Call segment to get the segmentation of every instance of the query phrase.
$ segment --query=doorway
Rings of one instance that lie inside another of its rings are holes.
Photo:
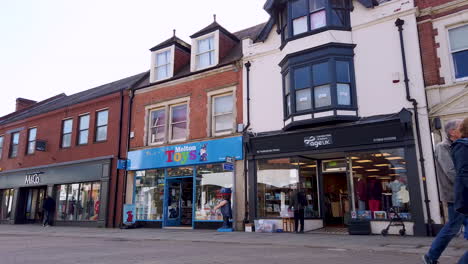
[[[42,187],[27,188],[21,189],[20,204],[20,212],[19,210],[20,215],[19,220],[23,223],[29,224],[36,223],[41,223],[43,218],[43,208],[42,208],[44,200],[46,196],[47,190],[47,186],[40,186]]]
[[[168,179],[167,182],[166,196],[165,217],[164,226],[173,226],[192,227],[193,196],[193,177],[188,178]]]
[[[347,168],[347,163],[346,159],[335,160],[323,161],[322,166],[323,187],[324,207],[324,223],[325,227],[345,227],[350,216],[350,201],[351,199],[349,191]]]

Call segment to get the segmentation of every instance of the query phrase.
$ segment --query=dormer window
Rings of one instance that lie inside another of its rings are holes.
[[[215,46],[214,35],[212,35],[212,36],[197,40],[197,49],[196,60],[196,70],[206,68],[215,64]]]
[[[297,38],[321,32],[325,30],[350,30],[350,7],[351,5],[349,0],[335,0],[331,1],[323,0],[295,0],[290,2],[278,13],[280,26],[283,41]]]
[[[161,80],[170,77],[171,57],[171,52],[172,51],[168,50],[156,54],[156,64],[155,62],[156,67],[155,71],[157,80]]]

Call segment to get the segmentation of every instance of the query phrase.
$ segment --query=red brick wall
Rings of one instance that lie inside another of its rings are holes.
[[[2,157],[0,161],[0,166],[3,172],[15,169],[19,169],[64,162],[74,161],[112,155],[115,157],[111,164],[111,170],[110,177],[108,213],[107,225],[112,226],[113,218],[115,187],[117,171],[116,164],[118,149],[119,124],[120,112],[120,97],[119,93],[110,95],[86,102],[57,110],[36,116],[0,127],[0,135],[5,135]],[[105,108],[109,110],[107,142],[94,143],[95,130],[96,124],[96,112]],[[27,139],[28,127],[37,127],[37,140],[47,140],[47,150],[43,152],[36,151],[33,155],[26,155]],[[85,113],[90,113],[90,133],[88,141],[88,145],[80,146],[76,145],[77,140],[78,116]],[[61,140],[62,119],[73,118],[72,146],[66,149],[60,148]],[[20,133],[20,141],[18,155],[16,158],[8,158],[11,136],[7,131],[19,128],[25,128]],[[122,157],[126,157],[127,114],[124,114],[123,124],[122,147],[121,149]],[[120,172],[118,202],[119,206],[116,220],[120,221],[121,212],[120,205],[122,200],[123,172]],[[128,96],[125,95],[124,105],[127,110],[128,107]]]
[[[189,64],[190,62],[190,53],[187,52],[183,50],[176,46],[175,48],[174,65],[174,75],[185,66]]]
[[[236,123],[242,123],[242,82],[241,69],[234,71],[230,71],[216,74],[199,79],[193,80],[167,87],[142,93],[138,93],[135,95],[133,111],[132,110],[133,117],[131,126],[136,136],[131,141],[131,148],[140,148],[146,145],[144,141],[145,138],[144,131],[146,112],[145,108],[146,106],[160,103],[183,97],[190,97],[189,114],[189,133],[188,140],[198,140],[207,138],[207,120],[208,110],[207,93],[218,88],[222,89],[228,86],[236,86],[236,100],[237,116]]]

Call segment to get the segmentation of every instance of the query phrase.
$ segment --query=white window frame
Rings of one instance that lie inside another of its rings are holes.
[[[227,88],[221,89],[213,91],[207,93],[208,99],[208,106],[207,104],[208,109],[207,113],[208,113],[207,119],[208,129],[207,134],[214,137],[232,134],[236,132],[237,108],[236,106],[237,102],[236,91],[236,87],[229,87]],[[231,131],[217,132],[215,130],[214,102],[215,97],[221,97],[230,94],[232,95],[233,103],[232,115],[233,119],[233,125]]]
[[[159,50],[153,51],[151,55],[151,65],[150,78],[151,82],[157,82],[159,81],[168,79],[173,77],[174,67],[174,59],[175,47],[173,44],[172,46]],[[170,52],[169,56],[168,63],[163,65],[158,65],[157,62],[157,55],[158,55],[166,52]],[[167,67],[168,65],[168,76],[164,78],[157,78],[157,68],[162,67]]]
[[[214,31],[214,32],[192,39],[191,60],[191,70],[192,72],[208,68],[215,66],[219,63],[219,30]],[[202,54],[206,53],[206,52],[198,54],[198,41],[206,39],[213,37],[213,50],[207,51],[208,52],[214,52],[214,59],[213,64],[209,65],[205,67],[200,67],[200,69],[197,65],[197,60],[199,55]]]
[[[26,153],[27,155],[31,155],[35,153],[35,147],[37,139],[37,127],[29,127],[27,131],[27,138]],[[36,135],[34,139],[35,140],[30,140],[30,133],[34,128],[36,131]],[[31,153],[29,153],[30,148],[30,144],[34,144],[34,147]]]
[[[460,27],[468,26],[468,23],[462,23],[464,24],[459,24],[448,27],[447,28],[446,35],[447,33],[447,44],[449,57],[450,65],[452,73],[452,78],[453,78],[455,82],[461,82],[468,81],[468,76],[460,78],[456,78],[456,71],[453,58],[453,53],[459,52],[462,51],[468,51],[468,49],[464,49],[460,50],[452,51],[451,43],[450,39],[450,35],[449,31]]]
[[[190,133],[190,97],[186,97],[182,98],[176,99],[156,104],[145,107],[145,114],[146,112],[144,135],[146,144],[149,146],[161,145],[165,144],[170,143],[182,142],[187,140]],[[187,106],[187,121],[186,119],[187,126],[186,131],[186,135],[184,139],[180,139],[172,140],[172,113],[171,109],[175,106],[184,105],[185,103]],[[165,110],[166,123],[165,121],[165,134],[164,141],[152,143],[151,140],[151,130],[152,126],[151,121],[151,115],[152,111],[158,110],[163,109]]]
[[[168,116],[167,107],[165,106],[161,106],[161,107],[150,109],[148,113],[148,145],[159,145],[163,144],[167,142],[167,135],[168,137],[167,130],[167,124]],[[164,137],[163,141],[159,142],[152,142],[151,137],[153,127],[154,128],[159,126],[153,126],[152,121],[152,114],[154,111],[158,111],[160,110],[164,110],[164,112],[165,120],[166,120],[162,126],[163,126],[165,130],[164,133]]]

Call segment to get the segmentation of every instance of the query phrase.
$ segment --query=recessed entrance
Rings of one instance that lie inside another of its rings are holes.
[[[44,200],[46,196],[47,190],[47,186],[39,186],[41,187],[28,188],[24,188],[20,189],[20,201],[18,211],[18,222],[23,223],[40,223],[43,218],[43,208],[42,208]]]
[[[167,206],[165,206],[166,210],[164,226],[174,227],[175,226],[181,226],[192,227],[193,196],[193,177],[187,178],[167,179],[167,189],[165,197]]]
[[[349,215],[349,201],[348,188],[347,175],[344,171],[339,173],[332,173],[323,175],[324,192],[324,214],[325,226],[334,226],[339,227],[345,225],[345,218],[348,213]]]

